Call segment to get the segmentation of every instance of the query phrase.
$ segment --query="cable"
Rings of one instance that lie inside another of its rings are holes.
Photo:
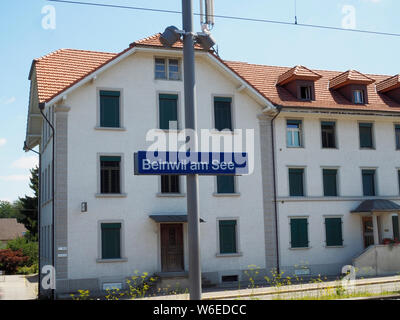
[[[400,37],[399,33],[380,32],[376,31],[357,29],[348,29],[330,26],[307,24],[297,23],[296,18],[295,22],[289,22],[273,20],[253,18],[240,17],[236,16],[220,15],[212,15],[216,18],[236,20],[243,21],[258,22],[276,24],[314,28],[341,31],[369,34],[388,36]],[[73,4],[93,6],[135,10],[156,12],[176,14],[181,14],[181,11],[170,10],[139,7],[126,6],[106,4],[96,3],[91,3],[78,1],[60,0],[46,0],[52,2],[64,3]],[[198,16],[202,15],[199,13],[194,13],[194,15]]]

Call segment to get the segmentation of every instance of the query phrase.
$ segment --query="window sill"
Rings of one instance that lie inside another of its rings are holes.
[[[103,193],[99,193],[95,194],[95,197],[98,198],[126,198],[127,196],[127,194],[125,193],[117,193],[119,194],[111,193],[107,193],[101,194]]]
[[[221,257],[221,258],[225,257],[229,258],[227,257],[239,257],[243,256],[243,253],[239,252],[239,253],[224,254],[218,253],[216,255],[216,257]]]
[[[161,193],[161,192],[156,194],[157,197],[166,198],[174,198],[185,197],[186,195],[186,193]]]
[[[155,81],[169,81],[178,82],[182,82],[182,79],[177,79],[161,78],[154,78]]]
[[[215,134],[232,135],[237,135],[233,129],[229,129],[219,130],[215,128],[212,128],[211,130],[211,134],[212,134],[216,135]]]
[[[305,149],[304,146],[287,146],[288,149]]]
[[[313,247],[309,247],[295,248],[289,247],[289,250],[298,251],[311,249]]]
[[[126,128],[124,127],[103,127],[97,126],[93,129],[101,131],[126,131]]]
[[[213,195],[215,197],[240,197],[241,194],[239,193],[220,193],[214,192]]]
[[[334,246],[326,246],[325,244],[324,248],[328,249],[333,248],[344,248],[345,246],[344,245]]]
[[[376,148],[374,147],[360,147],[359,150],[376,150]]]
[[[96,259],[96,262],[99,263],[119,263],[126,262],[129,260],[126,258],[120,258],[116,259]]]

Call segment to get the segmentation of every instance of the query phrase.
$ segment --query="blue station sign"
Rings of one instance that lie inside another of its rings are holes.
[[[135,175],[164,175],[168,174],[185,175],[193,174],[204,175],[244,175],[249,173],[248,154],[239,152],[228,153],[222,152],[172,152],[150,151],[138,151],[134,156],[134,161]]]

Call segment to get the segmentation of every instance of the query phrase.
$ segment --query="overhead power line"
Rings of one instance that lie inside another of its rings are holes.
[[[377,31],[357,29],[349,29],[331,26],[318,25],[310,24],[298,23],[297,21],[293,22],[290,22],[274,20],[255,18],[244,17],[224,15],[212,15],[216,18],[244,21],[266,23],[285,25],[294,26],[299,26],[303,27],[320,29],[351,32],[368,34],[386,36],[400,37],[400,33],[381,32]],[[135,10],[144,11],[164,13],[175,14],[181,14],[181,11],[160,9],[153,8],[139,7],[128,6],[108,4],[98,3],[93,3],[77,1],[61,0],[48,0],[46,1],[53,2],[71,4],[92,6],[114,8]],[[200,16],[200,13],[193,13],[197,16]]]

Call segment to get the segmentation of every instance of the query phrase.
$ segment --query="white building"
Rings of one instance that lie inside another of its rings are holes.
[[[168,129],[169,120],[177,120],[179,130],[184,119],[181,42],[171,49],[163,48],[157,35],[134,43],[120,54],[108,54],[75,50],[59,50],[33,62],[30,77],[32,83],[26,143],[29,148],[40,145],[41,158],[41,265],[52,264],[52,196],[51,189],[52,157],[52,131],[39,114],[39,105],[55,127],[55,215],[54,250],[58,293],[84,289],[98,290],[111,283],[122,283],[136,271],[162,276],[185,277],[188,269],[185,182],[184,177],[135,176],[133,154],[139,150],[145,150],[151,144],[145,140],[147,132],[152,128]],[[258,117],[270,104],[267,99],[233,71],[213,53],[196,48],[196,66],[198,129],[255,129],[254,175],[220,178],[209,176],[199,178],[201,214],[201,255],[204,282],[213,283],[243,279],[243,273],[251,264],[263,269],[274,267],[276,261],[265,253],[269,241],[265,231],[260,146],[260,121]],[[222,137],[233,133],[214,130],[214,135]],[[87,212],[80,210],[86,205]]]
[[[399,239],[400,185],[400,89],[399,76],[364,75],[356,71],[338,72],[311,70],[304,67],[285,68],[232,63],[232,67],[249,79],[260,78],[264,80],[260,89],[280,110],[274,121],[274,148],[277,186],[277,197],[279,242],[279,267],[285,273],[335,275],[340,274],[343,266],[354,263],[368,246],[382,244],[387,239]],[[396,256],[390,267],[380,273],[388,274],[400,271],[400,256]],[[378,258],[386,261],[386,255]]]
[[[261,269],[261,276],[277,267],[282,271],[338,275],[343,266],[362,253],[365,245],[382,242],[386,238],[394,238],[398,232],[400,150],[400,130],[399,77],[363,75],[354,71],[346,73],[310,70],[303,67],[283,68],[224,61],[215,54],[196,47],[197,125],[199,129],[254,129],[254,174],[232,178],[200,177],[201,265],[204,282],[220,284],[226,281],[245,280],[244,272],[252,265]],[[150,146],[145,140],[148,130],[155,128],[172,133],[177,129],[168,127],[169,121],[177,121],[178,130],[183,127],[182,43],[178,43],[171,48],[164,48],[157,35],[135,42],[119,54],[74,50],[59,50],[34,61],[30,73],[31,87],[26,144],[29,149],[39,145],[41,155],[41,190],[40,239],[41,265],[51,264],[54,253],[57,281],[56,294],[81,289],[99,290],[110,284],[122,284],[136,270],[165,277],[186,277],[188,267],[185,177],[134,176],[133,154]],[[52,190],[52,131],[40,115],[39,105],[55,127],[54,170],[55,186]],[[52,248],[52,206],[54,206],[54,248]],[[221,137],[233,134],[216,130],[212,134]]]

